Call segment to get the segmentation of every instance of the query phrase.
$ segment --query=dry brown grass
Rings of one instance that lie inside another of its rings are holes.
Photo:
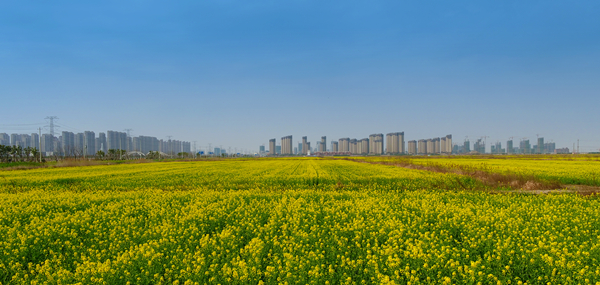
[[[554,189],[559,189],[564,188],[559,181],[549,181],[540,179],[532,175],[505,171],[501,172],[494,172],[493,169],[482,169],[466,165],[452,164],[440,164],[431,162],[424,165],[412,163],[411,159],[402,158],[392,160],[375,162],[366,160],[356,160],[344,159],[351,161],[358,161],[367,163],[378,164],[391,165],[404,168],[422,170],[443,173],[453,173],[455,174],[469,176],[492,188],[503,188],[529,190]]]

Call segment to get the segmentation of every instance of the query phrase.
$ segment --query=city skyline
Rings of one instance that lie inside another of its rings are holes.
[[[488,136],[487,141],[505,141],[510,137],[534,139],[538,135],[553,139],[557,145],[570,147],[579,140],[581,151],[597,151],[600,147],[600,134],[597,130],[600,80],[600,4],[592,1],[496,2],[471,1],[438,3],[410,2],[260,2],[214,1],[163,3],[151,1],[145,3],[108,1],[102,3],[57,1],[52,3],[5,2],[0,4],[0,86],[4,107],[0,113],[0,132],[21,132],[14,126],[21,124],[45,123],[43,117],[57,115],[68,131],[133,129],[135,134],[148,134],[159,138],[176,137],[182,140],[255,151],[268,138],[299,134],[315,138],[361,137],[402,128],[409,140],[427,138],[452,132],[455,142]]]
[[[0,134],[5,133],[10,137],[14,135],[38,135],[40,129],[43,130],[42,134],[49,134],[54,127],[57,139],[60,134],[66,132],[74,134],[78,133],[82,135],[81,141],[83,141],[83,136],[91,131],[74,130],[76,131],[62,131],[63,127],[72,130],[74,129],[70,127],[66,127],[62,124],[54,121],[55,120],[61,120],[56,116],[48,116],[46,119],[53,117],[53,124],[49,121],[45,123],[15,124],[0,124]],[[242,153],[247,154],[256,153],[260,153],[260,146],[267,144],[262,144],[258,147],[240,148],[212,142],[204,143],[196,141],[183,141],[190,144],[189,150],[192,152],[197,151],[212,152],[216,149],[229,153]],[[473,140],[473,144],[478,140],[484,141],[485,153],[494,153],[494,145],[500,143],[529,141],[533,137],[510,137],[504,140],[499,139],[489,136],[471,137],[471,139],[467,136],[462,140],[456,140],[452,141],[452,135],[449,135],[452,146],[458,146],[462,147],[465,140]],[[567,148],[572,152],[576,151],[583,152],[599,152],[600,150],[594,146],[587,146],[585,141],[575,140],[570,144],[559,144],[555,149],[563,149]],[[308,136],[304,136],[299,140],[293,140],[293,136],[290,135],[285,137],[287,146],[285,153],[290,154],[302,151],[302,140]],[[415,141],[415,148],[420,149],[418,142],[424,140],[426,144],[428,139],[404,139],[404,132],[386,134],[384,151],[389,142],[387,142],[389,135],[400,135],[404,141],[403,145],[398,147],[405,153],[410,153],[408,145],[410,141]],[[163,138],[141,135],[138,136],[129,134],[134,129],[125,129],[122,131],[106,131],[97,133],[106,135],[106,132],[115,132],[129,138],[140,137],[137,139],[148,138],[152,138],[158,141],[166,141],[173,137],[168,135]],[[332,147],[327,145],[327,136],[317,136],[321,139],[315,139],[316,144],[314,148],[320,151],[323,142],[326,149],[328,150]],[[441,140],[438,144],[444,147],[444,137],[436,137]],[[551,138],[548,142],[554,145],[558,144]],[[274,145],[278,147],[282,146],[281,142]],[[37,131],[28,133],[21,133],[24,131]],[[536,134],[536,139],[540,139],[540,134]],[[373,134],[364,139],[370,140]],[[359,141],[361,136],[357,136],[357,141]],[[345,138],[339,138],[335,143]],[[374,148],[370,143],[369,149]],[[75,138],[73,138],[73,146],[75,143]],[[311,141],[307,141],[309,145]]]

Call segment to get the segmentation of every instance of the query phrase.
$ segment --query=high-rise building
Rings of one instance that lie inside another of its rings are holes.
[[[506,150],[507,154],[513,154],[513,140],[511,139],[512,140],[508,140],[506,146]]]
[[[405,152],[404,137],[404,132],[396,132],[394,133],[390,133],[386,134],[386,153],[391,154],[401,154]]]
[[[38,133],[32,133],[31,136],[31,144],[30,146],[38,150],[40,150],[40,137]]]
[[[61,140],[61,149],[55,151],[60,152],[65,156],[70,156],[79,155],[76,151],[75,138],[75,134],[71,132],[66,131],[62,131]]]
[[[52,155],[54,151],[54,137],[50,134],[44,134],[42,135],[41,144],[42,142],[41,148],[41,152],[45,154],[46,155]]]
[[[492,154],[499,154],[503,153],[502,146],[501,148],[501,144],[500,142],[496,142],[496,143],[492,145],[493,149],[491,151]]]
[[[98,137],[96,145],[96,151],[102,151],[106,153],[107,151],[107,141],[106,134],[102,132],[100,132],[98,136]]]
[[[543,154],[545,152],[544,145],[544,139],[543,137],[539,137],[537,140],[537,148],[536,153],[541,154]]]
[[[141,141],[140,137],[133,137],[132,140],[132,147],[131,151],[140,152],[141,152]]]
[[[427,139],[426,155],[427,154],[431,154],[435,152],[435,144],[433,139]]]
[[[355,139],[350,139],[349,142],[349,150],[351,154],[359,154],[357,143],[357,140]]]
[[[290,136],[282,137],[281,140],[281,154],[288,155],[294,154],[293,153],[292,144],[293,142],[292,135],[288,135]]]
[[[434,138],[433,141],[434,145],[434,149],[433,153],[439,154],[440,152],[441,154],[441,147],[440,138],[438,137],[439,138]]]
[[[408,141],[408,154],[412,155],[416,155],[417,153],[417,141],[415,140],[410,140],[412,141]]]
[[[428,153],[427,149],[428,145],[428,140],[422,139],[418,141],[418,154],[422,155],[426,155]]]
[[[383,140],[384,142],[383,134],[371,134],[368,141],[369,145],[369,153],[371,154],[375,154],[379,155],[384,153],[384,145]]]
[[[118,149],[125,150],[127,147],[127,135],[125,132],[109,131],[111,130],[107,131],[107,149]],[[162,151],[168,154],[172,151],[165,149],[169,152]]]
[[[463,153],[467,153],[471,152],[470,143],[470,142],[467,138],[464,142],[463,147]]]
[[[20,134],[19,137],[19,145],[23,147],[23,148],[30,147],[31,147],[31,136],[27,134]]]
[[[271,155],[275,155],[277,154],[276,147],[276,139],[270,139],[269,142],[269,154]]]
[[[259,152],[260,154],[264,154],[266,151],[265,147],[266,146],[263,145],[259,146]]]
[[[520,151],[520,153],[525,154],[531,154],[531,146],[529,140],[524,139],[520,141],[520,147],[519,145]]]
[[[84,135],[84,150],[86,151],[86,155],[90,155],[90,156],[95,154],[95,148],[96,150],[95,141],[95,133],[92,131],[85,131],[83,135]]]
[[[76,134],[75,135],[75,149],[77,153],[77,155],[83,155],[84,148],[85,138],[83,133],[78,133]]]
[[[18,146],[20,141],[20,139],[19,134],[14,133],[10,135],[10,145],[13,146]]]
[[[321,139],[319,146],[319,151],[322,152],[326,152],[326,136],[322,136]]]
[[[556,146],[554,142],[549,142],[551,143],[545,143],[544,145],[544,149],[545,149],[544,153],[551,154],[555,153]]]
[[[358,150],[360,154],[369,154],[370,152],[370,139],[368,138],[364,138],[357,142],[358,146]]]
[[[303,136],[302,139],[302,145],[301,149],[302,154],[308,154],[310,152],[310,148],[308,144],[307,137],[308,136]]]
[[[485,144],[485,142],[481,140],[483,139],[479,139],[475,142],[474,146],[474,150],[481,154],[485,153],[486,149]]]
[[[446,137],[441,137],[440,140],[440,153],[446,153]]]
[[[439,139],[440,143],[440,153],[443,154],[451,154],[452,152],[452,138],[451,134],[446,136]]]
[[[141,152],[146,154],[150,152],[151,151],[159,151],[159,141],[156,137],[144,136],[140,136],[138,137],[140,145],[139,147]]]
[[[10,144],[10,136],[6,133],[0,133],[0,145],[9,146]]]
[[[350,139],[348,138],[340,138],[339,141],[339,151],[342,152],[350,152],[350,144],[349,146]]]
[[[445,148],[442,149],[442,153],[451,154],[453,151],[452,135],[450,134],[445,137]]]
[[[336,141],[332,141],[331,144],[331,151],[334,152],[338,152],[338,142]]]

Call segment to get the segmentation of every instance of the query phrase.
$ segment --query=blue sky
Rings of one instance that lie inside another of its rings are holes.
[[[0,115],[0,132],[31,132],[32,126],[14,126],[29,123],[44,123],[45,116],[56,115],[64,130],[75,131],[92,130],[96,132],[132,128],[135,135],[167,136],[197,142],[199,146],[213,145],[252,150],[274,138],[293,135],[295,143],[306,134],[313,143],[325,134],[330,142],[341,137],[364,138],[370,134],[404,131],[407,140],[437,137],[453,133],[455,142],[489,135],[488,141],[505,143],[509,137],[535,139],[537,134],[568,148],[579,138],[582,150],[600,150],[599,113],[600,91],[600,1],[330,1],[194,1],[171,3],[152,1],[55,1],[49,2],[3,1],[0,5],[0,92],[3,106]]]

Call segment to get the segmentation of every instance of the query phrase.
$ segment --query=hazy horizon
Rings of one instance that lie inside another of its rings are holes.
[[[274,1],[255,3],[228,1],[182,2],[178,3],[109,1],[100,3],[58,1],[50,3],[13,2],[0,4],[0,87],[3,107],[0,113],[0,133],[35,133],[46,116],[58,116],[62,130],[77,132],[133,129],[132,136],[143,135],[198,142],[198,146],[220,146],[256,151],[270,139],[293,135],[294,148],[304,135],[313,143],[326,135],[329,142],[345,137],[361,139],[373,134],[405,131],[405,141],[453,135],[453,141],[460,144],[467,135],[471,141],[487,135],[487,147],[499,140],[504,148],[509,137],[514,137],[516,147],[521,138],[526,137],[535,145],[537,135],[569,149],[580,139],[580,151],[599,151],[598,113],[600,82],[600,3],[552,1],[483,3],[477,2],[425,3],[376,1],[363,4],[358,2]]]

